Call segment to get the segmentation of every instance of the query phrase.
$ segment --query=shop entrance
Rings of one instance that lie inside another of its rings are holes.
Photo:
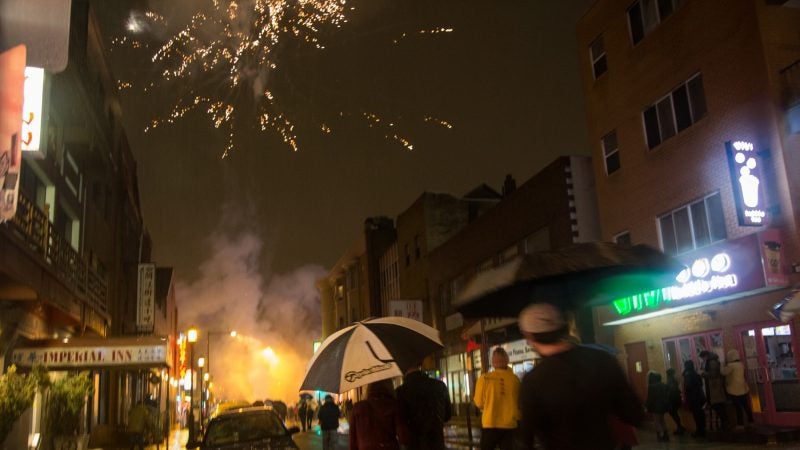
[[[800,422],[800,381],[798,377],[797,351],[798,345],[797,329],[790,323],[786,324],[779,322],[762,322],[736,328],[739,351],[746,368],[746,374],[756,422],[786,426],[793,426]]]

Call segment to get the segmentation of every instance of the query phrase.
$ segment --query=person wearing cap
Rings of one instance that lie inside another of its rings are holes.
[[[520,438],[525,448],[533,448],[533,440],[537,438],[546,449],[599,450],[613,450],[617,444],[609,422],[612,418],[637,427],[644,417],[643,407],[617,360],[605,351],[577,345],[574,338],[569,334],[569,325],[563,312],[554,305],[547,303],[535,303],[525,308],[519,315],[519,327],[529,344],[543,358],[534,369],[525,374],[521,384],[519,401],[521,411]]]
[[[334,401],[332,396],[329,394],[325,396],[323,405],[319,408],[318,419],[322,433],[323,450],[333,450],[335,446],[336,435],[339,425],[340,410]]]
[[[494,370],[481,375],[476,384],[474,398],[474,403],[482,411],[481,420],[482,427],[480,441],[480,450],[492,450],[498,447],[502,450],[511,450],[513,446],[513,436],[518,424],[519,415],[518,400],[520,381],[508,366],[509,358],[505,350],[501,347],[497,347],[493,352],[491,362]]]

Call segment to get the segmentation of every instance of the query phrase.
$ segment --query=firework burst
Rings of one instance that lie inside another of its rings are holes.
[[[260,130],[274,132],[293,152],[299,149],[296,120],[298,116],[282,106],[291,103],[281,97],[276,75],[282,67],[281,56],[287,46],[299,44],[308,48],[321,50],[325,48],[323,40],[324,32],[339,28],[347,22],[346,0],[206,0],[202,9],[198,10],[181,26],[168,31],[170,25],[165,17],[152,11],[131,13],[126,25],[129,32],[136,34],[144,33],[168,37],[155,46],[131,37],[115,38],[112,44],[150,52],[150,60],[157,68],[158,86],[178,86],[180,92],[168,112],[150,120],[145,132],[173,123],[193,112],[205,115],[213,127],[220,130],[227,138],[222,157],[227,157],[233,149],[237,129],[249,124]],[[414,148],[409,139],[398,131],[393,121],[384,119],[374,112],[340,113],[340,117],[356,117],[379,131],[385,139],[393,141],[409,151]],[[312,126],[324,134],[332,134],[331,122],[326,121]],[[416,34],[436,34],[453,32],[448,28],[419,30]],[[452,129],[445,120],[428,118],[424,120]],[[129,82],[120,80],[117,85],[121,90],[132,88]],[[143,91],[152,91],[155,85],[151,82]]]

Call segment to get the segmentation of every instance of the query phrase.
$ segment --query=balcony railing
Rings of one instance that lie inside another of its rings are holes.
[[[90,268],[84,259],[76,252],[65,238],[57,232],[55,227],[49,220],[47,214],[36,207],[24,195],[20,194],[18,200],[17,213],[10,222],[11,226],[25,241],[34,252],[41,256],[43,261],[55,271],[61,279],[77,292],[82,299],[97,311],[106,314],[107,310],[108,287],[105,277]]]

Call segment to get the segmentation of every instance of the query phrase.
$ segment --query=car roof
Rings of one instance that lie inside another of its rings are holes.
[[[250,414],[262,412],[268,412],[274,414],[273,408],[270,406],[249,406],[247,407],[235,408],[223,411],[218,414],[215,418],[223,418],[234,415],[243,414]]]

